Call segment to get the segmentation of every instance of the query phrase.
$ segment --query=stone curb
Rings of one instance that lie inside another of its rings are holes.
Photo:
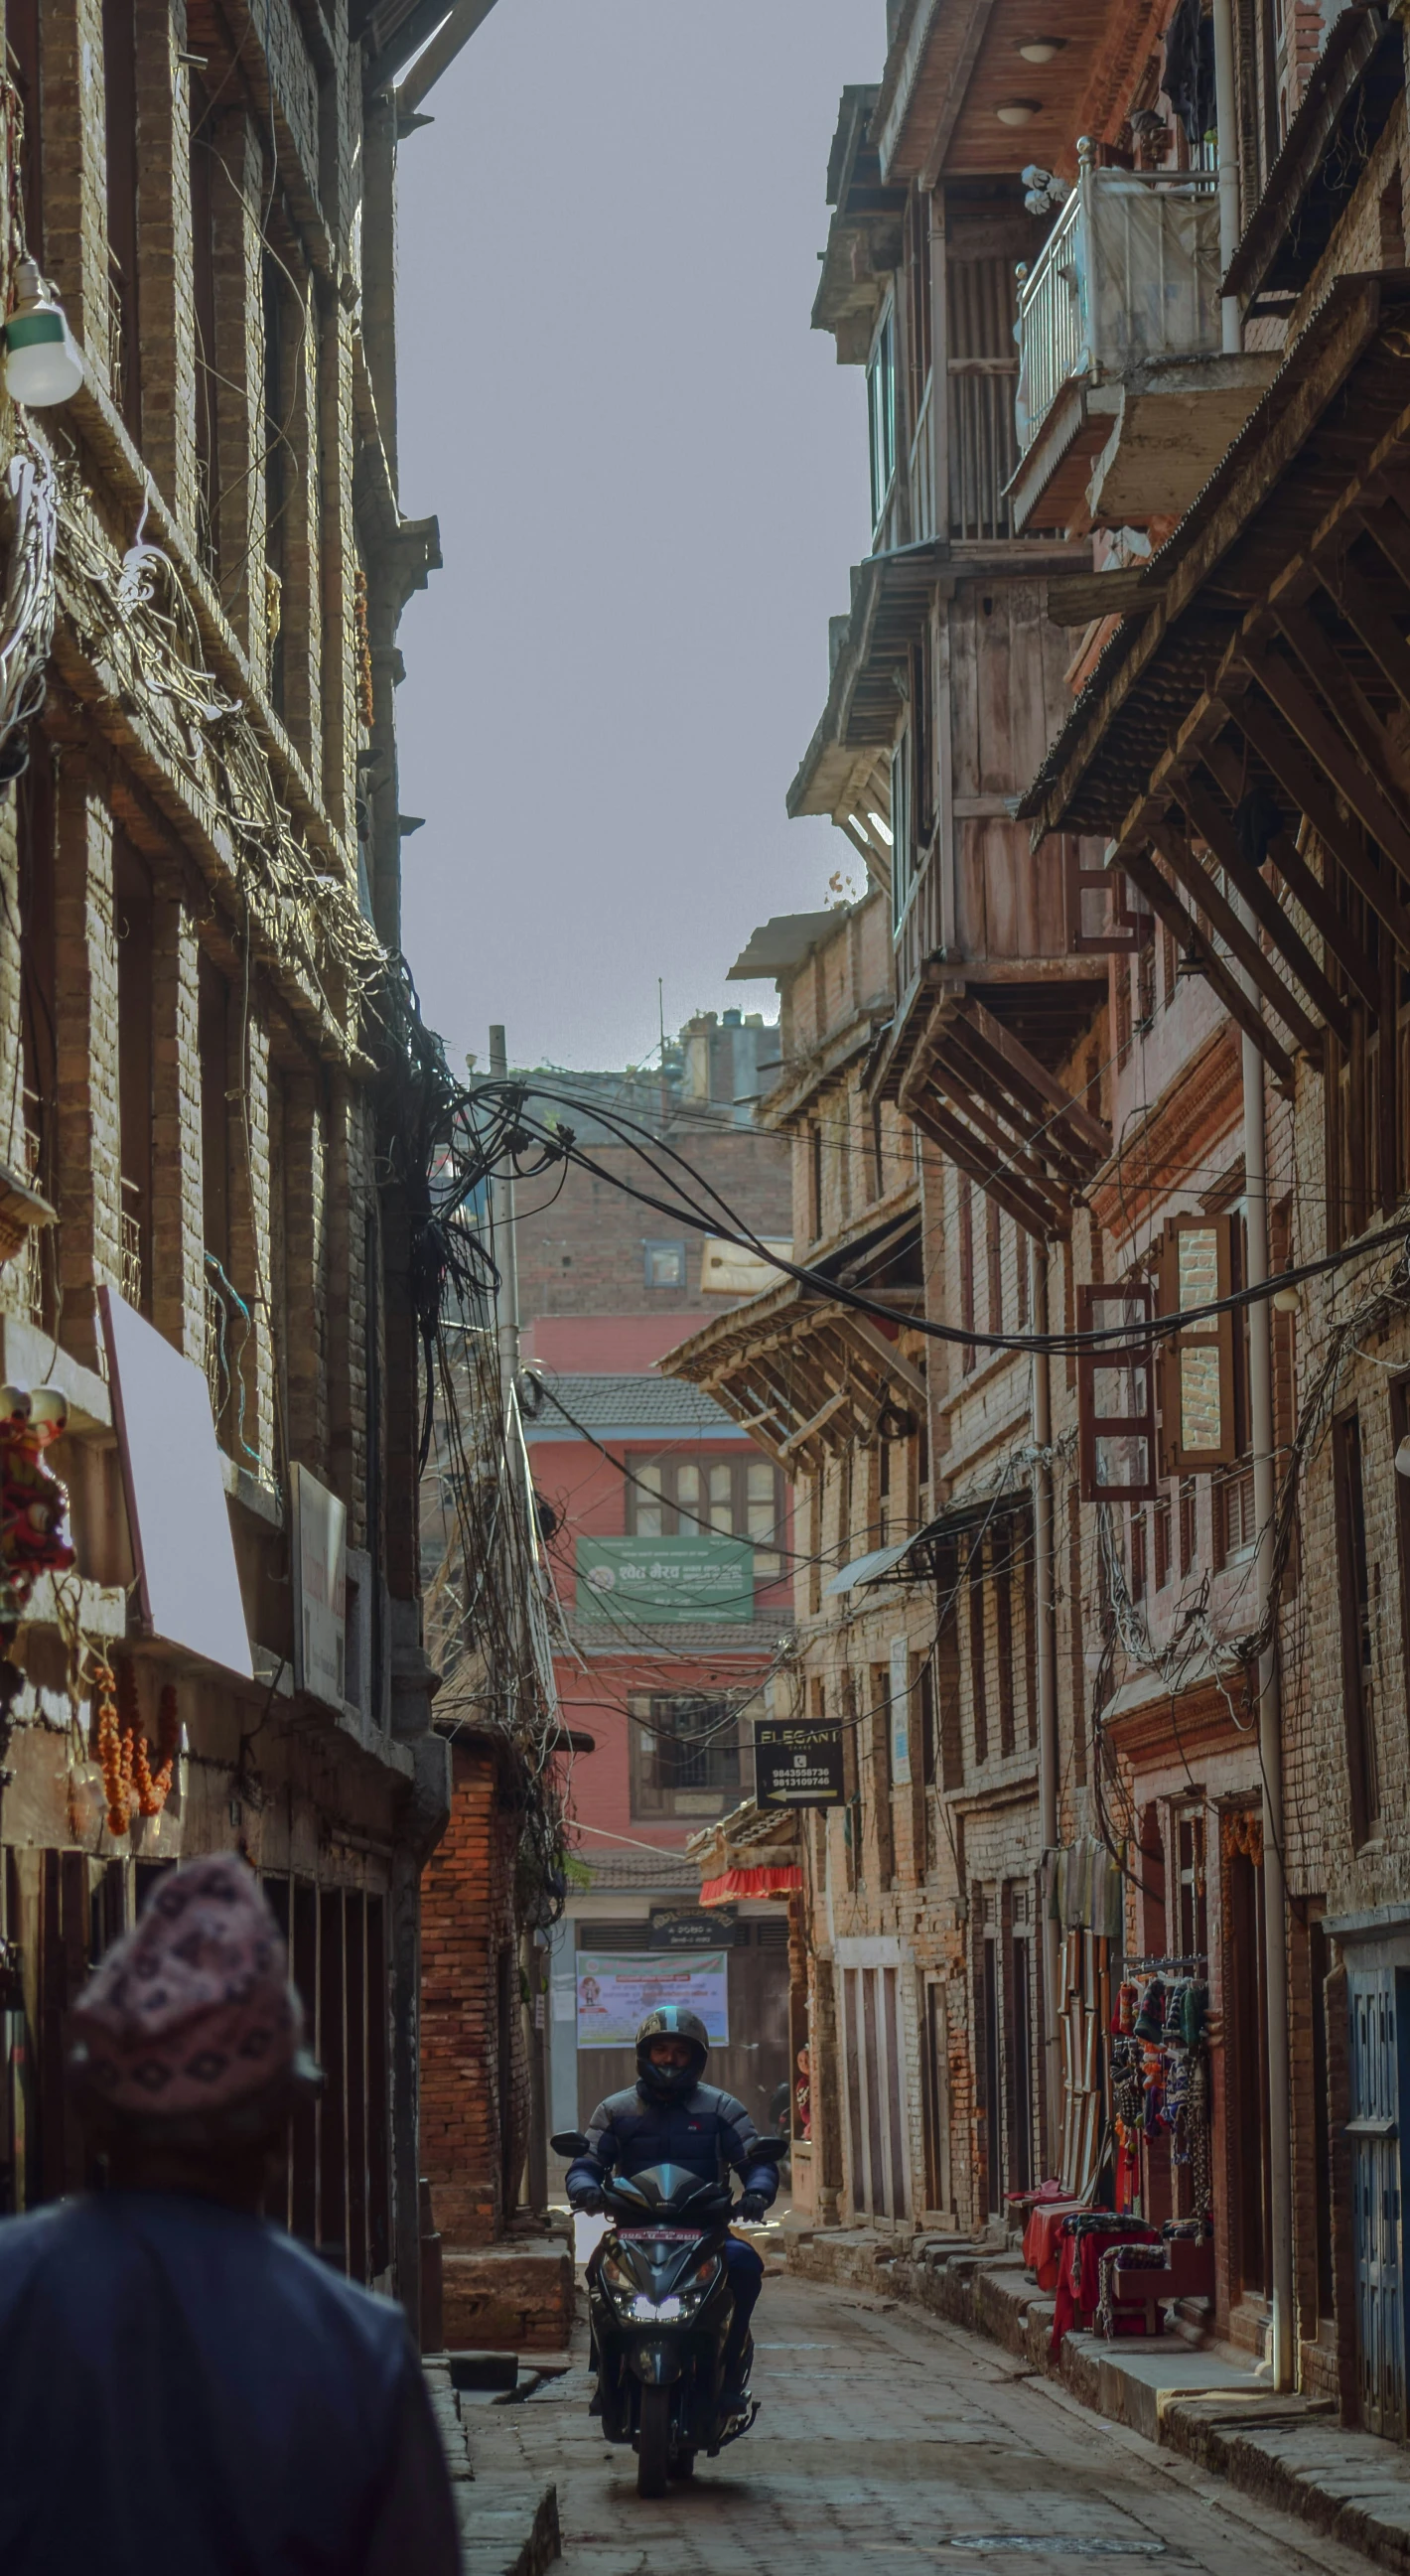
[[[903,2253],[864,2230],[789,2234],[787,2268],[797,2276],[895,2298],[993,2342],[1036,2374],[1056,2380],[1088,2408],[1178,2453],[1265,2504],[1278,2508],[1401,2576],[1410,2576],[1410,2455],[1388,2443],[1338,2424],[1330,2402],[1247,2394],[1247,2374],[1231,2368],[1229,2388],[1199,2392],[1161,2388],[1155,2375],[1135,2375],[1113,2348],[1091,2335],[1066,2335],[1058,2358],[1049,2356],[1055,2302],[1034,2289],[1017,2254],[994,2254],[921,2240]]]
[[[463,2576],[542,2576],[562,2552],[556,2486],[529,2486],[477,2478],[470,2451],[469,2430],[459,2408],[446,2363],[433,2360],[424,2365],[427,2384],[452,2483],[461,2535]]]

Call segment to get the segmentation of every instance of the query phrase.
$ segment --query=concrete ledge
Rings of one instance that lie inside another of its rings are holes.
[[[461,2562],[464,2576],[540,2576],[562,2552],[556,2489],[476,2477],[467,2432],[458,2409],[447,2359],[437,2356],[424,2363],[424,2372],[452,2483],[461,2540]]]
[[[535,2244],[511,2241],[463,2251],[443,2250],[443,2329],[448,2350],[504,2350],[527,2356],[561,2354],[569,2344],[574,2317],[574,2278],[571,2251],[560,2239]]]

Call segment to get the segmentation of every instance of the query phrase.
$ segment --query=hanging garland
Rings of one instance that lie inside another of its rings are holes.
[[[175,1684],[165,1684],[159,1702],[158,1766],[154,1773],[139,1707],[135,1664],[127,1659],[117,1670],[105,1660],[95,1663],[93,1676],[98,1702],[96,1749],[106,1797],[108,1830],[115,1838],[127,1835],[134,1811],[147,1818],[160,1814],[168,1801],[180,1737]]]

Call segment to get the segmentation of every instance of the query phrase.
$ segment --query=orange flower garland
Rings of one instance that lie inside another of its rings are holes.
[[[94,1666],[94,1682],[98,1697],[96,1748],[106,1793],[108,1831],[117,1838],[128,1832],[134,1808],[144,1816],[155,1816],[164,1809],[170,1790],[180,1737],[175,1685],[165,1684],[160,1698],[158,1766],[154,1773],[139,1708],[134,1664],[125,1661],[117,1672],[105,1661]]]

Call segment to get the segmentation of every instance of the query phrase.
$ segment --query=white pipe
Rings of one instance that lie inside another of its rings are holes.
[[[1215,75],[1215,107],[1218,153],[1219,247],[1221,277],[1227,274],[1240,239],[1240,196],[1237,148],[1237,97],[1235,80],[1232,0],[1213,0]],[[1237,354],[1242,350],[1242,314],[1237,296],[1222,297],[1222,351]]]
[[[1053,1479],[1048,1457],[1041,1454],[1034,1460],[1033,1487],[1035,1557],[1034,1583],[1040,1839],[1045,1857],[1056,1853],[1059,1831]],[[1043,2003],[1047,2172],[1056,2175],[1062,2134],[1061,2063],[1060,1929],[1044,1905],[1042,1923]],[[1052,1440],[1050,1362],[1046,1350],[1033,1352],[1032,1437],[1035,1451],[1048,1453]],[[1048,1328],[1048,1285],[1046,1245],[1030,1243],[1031,1308],[1035,1335],[1046,1335]]]
[[[1291,2159],[1290,2058],[1281,1699],[1276,1635],[1260,1658],[1258,1678],[1258,1743],[1262,1785],[1265,2003],[1269,2132],[1269,2232],[1272,2256],[1271,2384],[1276,2393],[1290,2391],[1297,2383]],[[1261,1622],[1273,1597],[1276,1479],[1272,1368],[1272,1307],[1264,1297],[1248,1306],[1250,1427],[1257,1531],[1256,1614]],[[1256,1288],[1270,1276],[1264,1058],[1247,1034],[1242,1042],[1247,1287]],[[1246,927],[1256,936],[1253,917],[1240,897],[1235,906]],[[1258,1009],[1262,1005],[1249,977],[1240,977]]]

